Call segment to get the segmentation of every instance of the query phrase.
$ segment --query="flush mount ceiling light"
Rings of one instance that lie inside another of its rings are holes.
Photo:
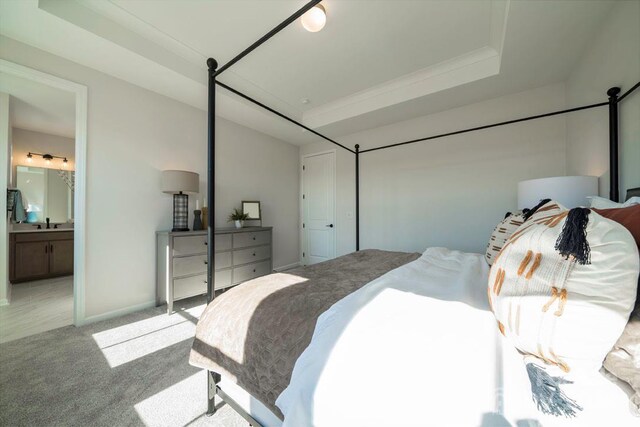
[[[312,32],[317,32],[321,30],[325,26],[326,22],[326,12],[324,8],[321,4],[318,4],[302,15],[301,20],[302,25],[307,31]]]

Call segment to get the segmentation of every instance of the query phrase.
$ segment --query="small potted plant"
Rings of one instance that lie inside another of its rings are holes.
[[[244,225],[244,221],[248,219],[249,215],[248,213],[244,213],[235,207],[233,211],[229,216],[228,220],[229,222],[234,221],[235,223],[235,227],[238,228],[242,228]]]

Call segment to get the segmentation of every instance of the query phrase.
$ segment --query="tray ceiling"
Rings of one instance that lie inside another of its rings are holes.
[[[307,33],[297,21],[220,76],[220,80],[330,136],[338,136],[565,79],[610,10],[612,2],[474,0],[446,1],[350,1],[324,0],[328,25],[319,33]],[[27,0],[0,4],[0,33],[202,109],[206,106],[206,58],[213,55],[222,65],[304,4],[297,0],[264,1],[188,0],[165,0],[156,3],[143,0]],[[318,139],[219,89],[219,115],[297,145]]]

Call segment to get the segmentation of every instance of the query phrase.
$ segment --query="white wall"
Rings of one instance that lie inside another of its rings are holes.
[[[218,150],[216,154],[216,195],[217,199],[216,220],[216,227],[229,227],[234,225],[226,221],[233,208],[241,208],[241,200],[260,200],[264,226],[273,226],[274,268],[289,266],[299,262],[299,162],[299,147],[281,141],[256,131],[218,117],[216,122]],[[204,172],[200,179],[206,179]]]
[[[10,186],[10,174],[9,170],[10,158],[11,136],[10,103],[10,95],[0,92],[0,189],[4,190]],[[7,202],[6,198],[3,193],[0,198],[0,211],[4,217],[0,221],[0,305],[7,304],[10,297],[10,287],[8,279],[8,225]]]
[[[441,246],[468,251],[483,252],[492,230],[508,210],[515,209],[517,184],[521,180],[565,174],[565,117],[558,116],[495,128],[361,155],[361,247],[422,252],[428,246]],[[479,103],[338,138],[340,142],[352,148],[357,142],[362,149],[560,109],[565,105],[563,84],[556,84]],[[355,249],[355,221],[346,217],[355,210],[354,160],[351,154],[338,148],[338,187],[337,202],[338,254],[345,254]],[[322,143],[301,148],[303,154],[325,150],[330,145]]]
[[[600,32],[592,42],[590,47],[577,64],[567,81],[566,89],[568,107],[599,102],[607,100],[606,92],[609,87],[620,86],[623,93],[640,80],[640,1],[618,1]],[[567,116],[567,170],[570,175],[593,175],[600,176],[600,195],[609,197],[609,134],[608,107],[603,107]],[[620,103],[620,123],[619,134],[620,142],[621,198],[625,199],[626,189],[640,186],[640,88],[634,93]]]
[[[155,298],[155,231],[171,228],[171,196],[160,192],[160,172],[165,169],[183,169],[199,173],[201,178],[201,194],[206,194],[206,144],[207,124],[205,112],[4,37],[0,37],[0,56],[5,59],[88,86],[87,201],[86,317],[93,317],[151,304]],[[216,159],[220,179],[228,182],[237,177],[236,185],[219,192],[219,215],[226,214],[244,198],[262,200],[265,206],[265,225],[275,226],[274,266],[287,265],[298,261],[298,148],[291,145],[220,119],[216,138],[220,147]],[[242,157],[243,163],[233,164]]]

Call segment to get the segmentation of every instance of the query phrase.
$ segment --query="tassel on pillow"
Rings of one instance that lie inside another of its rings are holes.
[[[586,208],[575,208],[570,210],[561,233],[556,242],[555,248],[566,260],[572,255],[580,265],[590,264],[590,248],[587,239],[587,233],[586,229],[588,224],[590,209]]]
[[[541,412],[557,416],[563,416],[569,418],[576,416],[576,411],[581,411],[584,409],[572,399],[567,396],[560,387],[561,384],[571,384],[572,382],[560,377],[554,377],[547,373],[545,369],[529,361],[526,366],[531,386],[532,394],[532,398]]]

